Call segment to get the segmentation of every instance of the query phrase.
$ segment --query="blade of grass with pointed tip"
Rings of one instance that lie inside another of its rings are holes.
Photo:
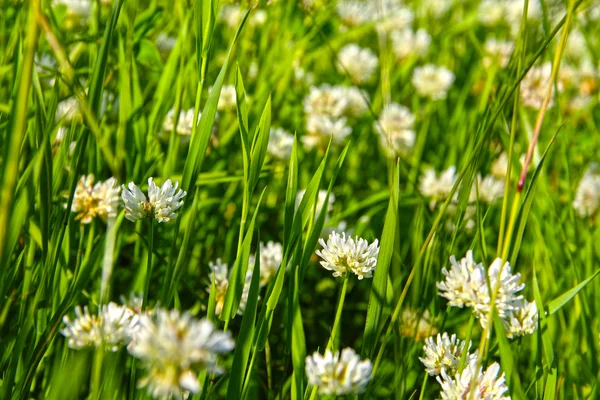
[[[362,356],[371,358],[373,354],[379,333],[380,329],[381,319],[385,303],[389,267],[393,256],[396,238],[397,215],[398,211],[399,185],[399,164],[397,164],[394,173],[394,185],[391,191],[382,234],[381,239],[380,250],[375,271],[369,299],[363,341]]]
[[[251,151],[251,161],[249,175],[249,189],[251,193],[257,184],[261,170],[263,165],[267,150],[270,133],[271,117],[271,96],[269,96],[263,110],[257,130],[254,136]]]
[[[569,290],[548,303],[548,316],[554,314],[570,301],[574,297],[591,282],[594,278],[600,274],[600,268],[594,274],[577,285]]]

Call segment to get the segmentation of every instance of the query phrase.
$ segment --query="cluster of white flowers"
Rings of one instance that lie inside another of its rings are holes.
[[[508,262],[503,263],[500,258],[496,258],[489,268],[487,274],[482,263],[475,263],[471,249],[466,256],[458,262],[454,256],[450,257],[451,266],[450,270],[442,269],[445,280],[436,283],[440,295],[448,300],[448,305],[455,307],[471,307],[484,328],[488,326],[493,291],[497,290],[495,301],[495,308],[499,316],[503,321],[508,337],[520,336],[533,333],[537,325],[537,312],[533,312],[534,303],[528,303],[520,292],[526,287],[521,281],[520,273],[512,274],[511,267]]]
[[[338,62],[337,67],[339,72],[343,74],[348,74],[354,83],[359,84],[367,82],[371,80],[379,64],[377,56],[368,48],[362,48],[355,44],[349,44],[340,50],[338,54]]]
[[[540,66],[535,66],[530,69],[521,82],[520,90],[521,100],[524,105],[536,109],[541,108],[544,99],[546,95],[547,88],[550,83],[552,72],[552,66],[550,62],[547,62]],[[554,87],[549,100],[548,107],[552,107],[554,103]],[[559,92],[562,91],[563,85],[559,80],[556,86]]]
[[[429,311],[425,310],[421,312],[407,307],[402,313],[399,327],[399,331],[402,336],[413,338],[418,341],[437,333],[437,329],[432,325],[431,318]]]
[[[305,368],[308,379],[308,384],[318,387],[318,393],[324,395],[336,395],[359,394],[363,392],[371,379],[372,365],[369,359],[360,361],[360,358],[352,348],[344,348],[341,353],[336,351],[335,354],[329,350],[326,351],[324,356],[316,352],[306,357],[305,364]]]
[[[283,259],[283,248],[281,243],[277,243],[269,240],[266,245],[262,241],[260,244],[260,286],[263,287],[267,285],[275,275]],[[256,259],[256,255],[251,255],[249,261],[249,270],[253,272]]]
[[[440,375],[436,378],[441,385],[442,389],[440,394],[442,400],[455,400],[462,399],[485,400],[510,400],[510,397],[505,394],[508,392],[505,377],[503,372],[499,377],[500,369],[500,365],[496,363],[491,364],[484,372],[482,368],[477,369],[477,363],[472,362],[465,367],[461,374],[449,375],[443,369]]]
[[[454,333],[451,337],[445,332],[442,334],[437,334],[437,336],[432,336],[426,339],[423,349],[426,357],[419,359],[424,365],[428,374],[432,376],[440,375],[444,371],[453,375],[458,371],[461,358],[465,354],[466,363],[476,362],[478,355],[477,349],[473,354],[469,353],[471,343],[467,343],[457,338]]]
[[[56,121],[59,122],[68,123],[74,120],[81,120],[81,114],[79,110],[79,105],[77,99],[74,97],[70,97],[58,103],[56,111]]]
[[[414,129],[415,116],[410,111],[407,107],[401,105],[396,103],[392,103],[385,106],[378,120],[374,124],[374,129],[379,135],[380,142],[381,146],[389,156],[400,155],[406,155],[411,151],[414,145],[416,135]]]
[[[435,100],[446,99],[448,91],[455,79],[455,75],[451,71],[444,67],[428,64],[414,69],[412,80],[413,84],[420,95]]]
[[[86,224],[90,223],[94,218],[99,217],[103,219],[110,217],[116,217],[120,198],[119,197],[120,188],[116,182],[114,176],[103,182],[99,181],[94,184],[95,178],[93,174],[89,174],[80,178],[76,188],[71,209],[72,212],[77,213],[76,220],[80,220],[81,223]]]
[[[173,185],[170,179],[166,180],[160,188],[154,182],[152,176],[148,180],[148,200],[140,189],[132,182],[129,183],[127,189],[123,184],[121,195],[125,212],[125,218],[133,222],[143,219],[151,215],[159,222],[168,222],[176,218],[178,214],[174,212],[183,206],[183,198],[188,193],[178,188],[179,183],[177,182]]]
[[[220,331],[216,329],[212,322],[206,319],[197,320],[187,313],[181,313],[177,310],[156,309],[153,313],[140,316],[138,326],[128,347],[129,353],[140,360],[147,371],[147,375],[139,381],[139,387],[147,387],[148,392],[155,398],[170,398],[181,399],[185,398],[191,393],[199,393],[201,389],[197,376],[201,368],[213,373],[219,373],[223,370],[216,364],[218,355],[231,351],[234,347],[234,343],[229,332]]]
[[[305,98],[303,103],[306,120],[306,135],[302,137],[303,144],[309,149],[327,144],[331,137],[336,145],[341,143],[352,133],[352,129],[347,125],[347,117],[356,118],[363,114],[368,108],[368,95],[355,87],[335,86],[325,84],[318,87],[311,87],[309,93]]]
[[[86,305],[83,309],[79,306],[75,307],[75,314],[76,318],[72,320],[66,315],[62,318],[65,326],[61,331],[61,334],[66,337],[70,348],[78,350],[89,347],[97,347],[102,346],[113,352],[117,351],[119,348],[129,343],[138,323],[138,315],[132,310],[126,307],[112,302],[101,307],[97,315],[91,313]]]
[[[600,205],[600,176],[597,172],[597,165],[592,163],[581,180],[577,189],[574,201],[573,202],[573,207],[578,216],[583,218],[595,215]]]
[[[503,198],[505,184],[504,180],[496,178],[492,175],[489,175],[483,178],[478,175],[470,194],[470,202],[474,202],[478,200],[482,201],[488,204],[493,204],[498,199]]]
[[[67,16],[73,18],[86,19],[90,15],[92,7],[92,0],[53,0],[51,4],[55,7],[61,5],[66,7],[67,12]]]
[[[371,7],[370,3],[357,0],[343,0],[338,2],[337,3],[336,10],[342,21],[349,26],[357,26],[369,22],[371,15]]]
[[[191,108],[187,110],[181,110],[178,117],[176,128],[175,125],[175,121],[176,117],[175,113],[175,109],[171,109],[168,113],[163,123],[163,129],[166,133],[170,133],[175,129],[176,133],[183,136],[191,136],[193,128],[194,110],[195,109]],[[200,119],[200,113],[198,117],[198,123]]]
[[[276,159],[281,160],[286,160],[290,157],[292,150],[294,142],[294,136],[285,130],[281,128],[271,128],[269,138],[268,146],[267,151],[270,155]]]
[[[430,199],[430,208],[433,209],[439,201],[445,201],[450,194],[452,188],[456,182],[457,178],[455,166],[450,166],[439,175],[439,178],[436,174],[435,169],[429,168],[425,171],[420,181],[419,186],[420,193],[424,196]]]
[[[377,258],[379,253],[378,240],[370,244],[364,239],[357,237],[354,239],[344,233],[340,234],[336,232],[331,232],[326,243],[321,237],[318,243],[324,248],[321,250],[317,250],[316,254],[324,260],[320,262],[325,269],[333,271],[333,277],[339,277],[351,272],[358,276],[359,280],[372,277],[375,268],[377,263]]]
[[[501,68],[503,68],[507,65],[514,50],[514,42],[506,40],[498,40],[494,38],[488,38],[484,45],[484,54],[483,65],[487,68],[494,66]]]
[[[227,264],[222,262],[219,258],[214,263],[209,261],[209,266],[212,272],[212,277],[215,283],[215,297],[216,301],[215,312],[216,316],[221,316],[232,271],[230,271]],[[244,312],[247,304],[251,280],[252,278],[252,270],[249,268],[246,275],[244,283],[243,290],[237,312],[238,315],[242,315]],[[211,283],[208,283],[207,292],[210,293]]]
[[[344,0],[337,3],[337,12],[343,22],[349,26],[356,26],[368,23],[374,23],[378,31],[389,32],[410,27],[414,19],[414,13],[400,0],[386,0],[378,2],[374,2],[355,0]]]
[[[518,33],[522,21],[523,13],[523,2],[520,0],[484,0],[479,4],[478,11],[478,17],[482,24],[489,26],[494,26],[502,23],[508,25],[513,36]],[[541,14],[541,7],[538,0],[531,0],[528,4],[528,19],[538,19]]]
[[[392,49],[397,59],[401,61],[411,57],[422,57],[426,55],[429,49],[431,42],[431,37],[427,31],[423,29],[418,29],[416,32],[409,28],[404,29],[391,32],[390,36],[392,43]]]

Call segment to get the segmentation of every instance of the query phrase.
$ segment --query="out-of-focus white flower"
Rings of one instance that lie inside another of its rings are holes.
[[[425,344],[423,348],[426,357],[418,359],[424,364],[427,373],[432,376],[440,375],[443,369],[448,374],[453,375],[457,372],[461,358],[467,351],[466,362],[468,364],[477,360],[478,353],[477,349],[474,354],[469,354],[471,343],[467,343],[457,338],[455,334],[449,336],[445,331],[443,334],[429,337],[425,340]]]
[[[189,136],[192,134],[193,126],[194,109],[191,108],[187,110],[181,110],[178,119],[176,129],[175,126],[175,109],[171,109],[168,113],[163,123],[163,130],[168,133],[172,132],[174,128],[177,134],[184,136]],[[200,119],[200,114],[199,112],[198,123]]]
[[[91,12],[92,4],[90,0],[53,0],[52,3],[53,6],[63,5],[66,7],[68,16],[73,17],[84,19],[88,17]]]
[[[478,11],[479,20],[485,25],[490,26],[496,25],[504,21],[510,27],[512,36],[518,33],[522,20],[523,12],[523,2],[520,0],[484,0],[479,4]],[[537,19],[540,15],[541,9],[538,1],[533,0],[528,3],[528,19]]]
[[[552,74],[552,66],[550,62],[547,62],[540,66],[535,66],[530,69],[521,82],[520,90],[521,100],[524,105],[536,109],[541,108]],[[554,87],[549,100],[548,107],[552,107],[554,103]],[[559,92],[562,91],[562,84],[559,80],[556,86]]]
[[[413,338],[418,341],[437,333],[437,329],[432,325],[429,311],[425,310],[422,312],[408,308],[403,311],[401,317],[399,331],[402,336]]]
[[[379,118],[373,125],[374,129],[379,135],[381,147],[390,155],[398,154],[403,155],[408,154],[412,149],[414,145],[416,136],[414,130],[415,117],[408,108],[396,103],[392,103],[385,106]]]
[[[463,399],[482,400],[510,400],[510,397],[504,395],[508,390],[503,372],[499,378],[500,367],[498,363],[491,364],[484,373],[482,368],[477,369],[477,363],[472,362],[466,366],[461,374],[449,375],[443,369],[440,376],[436,377],[442,388],[440,395],[442,400],[459,400]]]
[[[573,203],[573,207],[578,216],[583,218],[593,216],[597,211],[600,204],[600,176],[597,172],[597,164],[592,164],[587,170],[579,184]]]
[[[260,244],[260,287],[266,286],[275,275],[283,259],[283,248],[281,243],[277,243],[269,240],[266,245],[262,241]],[[256,260],[255,255],[251,255],[249,261],[249,270],[253,271]]]
[[[310,72],[308,72],[303,68],[295,63],[294,64],[294,78],[297,82],[301,82],[307,85],[313,85],[315,79],[314,78],[314,74]]]
[[[75,307],[75,312],[76,318],[73,322],[66,314],[62,319],[66,327],[61,330],[61,334],[67,338],[69,347],[75,349],[82,349],[87,347],[100,346],[105,346],[108,351],[116,352],[120,347],[128,344],[131,338],[132,333],[138,321],[138,317],[133,311],[125,307],[112,302],[102,306],[98,315],[91,315],[86,305],[82,310],[80,306]]]
[[[223,5],[220,10],[220,19],[226,23],[229,28],[236,29],[239,25],[244,15],[244,11],[239,6],[233,5]]]
[[[410,28],[406,28],[401,30],[391,32],[390,36],[392,41],[392,49],[397,59],[402,60],[413,56],[418,57],[422,57],[426,55],[429,49],[431,42],[431,37],[425,29],[420,29],[415,32]]]
[[[73,199],[71,211],[77,213],[76,220],[80,220],[84,224],[89,224],[96,216],[104,219],[111,217],[116,217],[118,208],[120,187],[116,183],[116,179],[113,177],[103,182],[99,181],[94,184],[95,177],[92,173],[87,176],[82,176],[77,185]]]
[[[140,317],[139,325],[128,348],[130,354],[141,360],[147,371],[147,376],[140,380],[139,387],[146,387],[149,393],[156,398],[172,398],[181,399],[187,397],[188,392],[199,393],[201,388],[197,377],[199,369],[205,369],[209,372],[221,373],[221,368],[217,364],[217,355],[233,350],[234,344],[230,333],[217,330],[209,320],[205,319],[197,320],[187,313],[181,313],[177,310],[170,310],[158,309],[151,315],[146,314]]]
[[[358,84],[368,82],[373,76],[378,66],[378,58],[369,48],[362,48],[355,44],[349,44],[340,50],[338,54],[338,62],[337,67],[339,72],[343,74],[348,73],[352,80]]]
[[[336,86],[331,86],[326,84],[319,87],[311,87],[309,93],[305,98],[303,103],[304,107],[304,111],[307,116],[323,115],[333,117],[339,117],[344,114],[347,106],[347,101],[345,95],[345,91],[342,87]]]
[[[429,64],[422,67],[415,68],[413,75],[412,82],[419,94],[425,97],[428,97],[433,100],[437,100],[446,98],[448,90],[454,81],[455,77],[453,73],[446,68]]]
[[[225,111],[234,110],[236,107],[236,91],[234,85],[223,85],[218,102],[217,110],[221,111]]]
[[[452,0],[422,0],[420,4],[420,11],[419,9],[421,15],[428,15],[436,19],[438,19],[445,15],[451,8],[454,3]]]
[[[229,271],[228,265],[224,263],[218,258],[214,263],[209,261],[209,266],[212,271],[212,275],[214,279],[216,292],[215,293],[216,304],[215,309],[215,313],[218,317],[221,315],[225,300],[227,290],[230,280],[231,271]],[[246,307],[249,293],[249,289],[252,277],[252,269],[249,268],[246,275],[241,298],[240,301],[237,312],[238,315],[243,315]],[[207,292],[210,293],[211,283],[208,283]]]
[[[361,360],[354,350],[350,348],[344,348],[341,353],[337,352],[333,353],[329,350],[326,351],[324,356],[316,352],[306,357],[305,366],[309,384],[318,387],[318,393],[325,395],[335,395],[358,394],[363,392],[371,378],[372,365],[369,359]]]
[[[508,156],[506,152],[504,152],[492,163],[491,170],[491,175],[498,179],[503,180],[505,179],[508,169]],[[519,159],[521,167],[524,165],[526,156],[523,153]],[[520,172],[513,167],[511,174],[513,177]]]
[[[66,123],[70,122],[75,119],[80,120],[81,118],[81,114],[79,110],[79,105],[77,99],[74,97],[70,97],[58,103],[56,111],[56,121],[62,121]]]
[[[449,195],[457,179],[456,170],[456,166],[450,166],[438,176],[433,168],[428,168],[424,173],[420,181],[419,188],[422,195],[431,199],[430,208],[434,208],[437,202],[445,200]]]
[[[376,22],[376,27],[378,31],[383,32],[390,32],[390,31],[403,29],[410,26],[414,19],[414,13],[400,0],[383,0],[379,2],[377,7],[374,7],[373,14],[373,18]]]
[[[503,2],[498,0],[483,0],[478,7],[478,16],[480,21],[485,25],[492,26],[497,24],[501,22],[503,18],[505,12],[505,8]]]
[[[486,40],[484,47],[484,56],[483,63],[486,68],[493,66],[497,66],[503,68],[507,65],[510,58],[513,52],[514,48],[514,43],[510,41],[504,40],[498,40],[494,38],[490,38]]]
[[[316,216],[320,213],[325,203],[327,192],[326,190],[319,190],[316,201]],[[307,190],[301,190],[297,192],[295,204],[295,209],[297,210]],[[331,212],[333,205],[335,201],[335,197],[333,193],[330,193],[327,205],[327,209],[326,213],[328,214]]]
[[[163,55],[168,53],[169,52],[173,49],[177,42],[177,38],[175,37],[169,36],[163,32],[157,36],[157,37],[155,41],[157,47],[159,51],[159,52],[163,53]]]
[[[140,189],[132,182],[129,183],[127,189],[123,184],[121,195],[125,212],[125,218],[133,222],[143,219],[152,214],[155,219],[159,222],[168,222],[179,215],[174,212],[184,205],[183,198],[188,193],[178,188],[178,182],[173,186],[171,180],[167,179],[160,188],[154,182],[152,176],[148,180],[148,200]]]
[[[260,26],[264,25],[268,18],[267,12],[263,9],[257,9],[252,12],[250,20],[251,25],[256,26]]]
[[[525,300],[523,304],[519,309],[508,314],[507,318],[502,321],[508,338],[513,338],[534,333],[537,328],[538,320],[538,310],[535,302],[529,302]]]
[[[307,117],[306,126],[307,135],[303,136],[301,139],[306,148],[311,149],[321,145],[325,146],[328,142],[331,137],[334,144],[341,144],[352,133],[352,129],[346,124],[347,120],[345,117],[335,118],[322,115],[311,115]]]
[[[51,75],[51,78],[44,78],[44,82],[50,86],[53,86],[55,82],[55,72],[54,72],[57,68],[56,61],[50,54],[46,53],[36,54],[35,59],[35,63],[37,72],[44,77]]]
[[[491,175],[489,175],[484,178],[477,176],[477,180],[474,184],[470,194],[470,201],[473,202],[477,200],[480,200],[488,204],[493,204],[498,199],[502,198],[504,194],[504,180],[498,179]]]
[[[371,17],[372,12],[370,3],[357,0],[342,0],[337,3],[336,10],[342,21],[349,26],[357,26],[368,22]]]
[[[379,252],[378,242],[377,238],[371,245],[365,240],[358,237],[354,239],[344,233],[340,234],[332,231],[326,243],[321,237],[318,243],[324,248],[321,250],[317,250],[316,254],[324,260],[320,262],[325,269],[333,271],[333,277],[339,277],[351,272],[358,276],[359,280],[372,277],[373,272],[376,266]]]
[[[346,101],[345,114],[346,116],[355,118],[360,116],[365,113],[368,109],[369,105],[369,94],[363,91],[354,86],[350,87],[345,87],[345,97]]]
[[[258,75],[259,69],[258,63],[256,61],[252,61],[249,66],[248,69],[248,77],[251,79],[256,79]]]
[[[294,142],[294,135],[293,135],[281,128],[271,128],[270,132],[268,145],[267,152],[273,157],[280,160],[286,160],[290,157],[292,150]]]
[[[568,44],[564,50],[564,56],[569,59],[574,60],[578,60],[582,58],[588,54],[587,47],[587,43],[584,35],[580,30],[575,28],[569,32],[568,40]]]

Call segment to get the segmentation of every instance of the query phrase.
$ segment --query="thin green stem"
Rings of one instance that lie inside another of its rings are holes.
[[[154,244],[154,238],[155,222],[153,218],[150,221],[150,228],[149,243],[146,273],[144,287],[142,307],[142,310],[145,311],[147,307],[149,287],[152,273]]]
[[[344,303],[350,274],[346,272],[343,283],[340,293],[336,310],[335,318],[329,341],[326,349],[334,351],[338,348],[335,344],[338,334],[341,318]]]

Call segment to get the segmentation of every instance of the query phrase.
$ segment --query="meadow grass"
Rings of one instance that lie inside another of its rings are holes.
[[[0,210],[0,399],[144,399],[148,398],[235,399],[305,399],[341,397],[351,399],[599,399],[600,294],[597,216],[600,203],[600,176],[597,171],[600,6],[584,0],[494,1],[267,1],[151,0],[10,0],[0,3],[0,131],[2,138]],[[441,349],[436,373],[426,371],[427,337],[452,333],[469,345]],[[336,371],[315,372],[321,355],[344,353],[350,347],[361,364],[341,363]],[[489,38],[511,41],[504,53],[490,54]],[[452,275],[461,266],[463,276],[450,290]],[[430,39],[415,40],[417,29],[423,29]],[[328,394],[325,388],[332,381],[341,387]],[[358,55],[349,43],[370,51]],[[507,261],[513,270],[496,270]]]

